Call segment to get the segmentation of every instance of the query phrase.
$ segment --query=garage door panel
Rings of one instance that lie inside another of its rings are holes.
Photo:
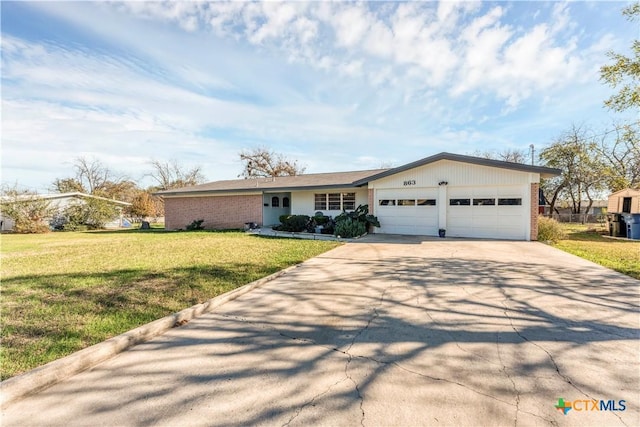
[[[426,205],[424,206],[381,206],[379,200],[415,200],[430,199],[435,200],[437,197],[437,189],[429,188],[423,189],[384,189],[378,190],[376,194],[377,200],[377,205],[376,214],[381,224],[379,232],[383,233],[400,234],[427,235],[437,235],[438,207]]]
[[[494,229],[498,227],[498,221],[496,217],[473,217],[471,221],[471,223],[472,227],[477,228],[485,228],[490,227],[494,228]]]
[[[524,199],[524,191],[523,186],[511,186],[477,187],[467,186],[469,187],[454,187],[448,188],[447,213],[447,235],[462,237],[519,239],[525,239],[526,213],[523,203]],[[470,205],[464,206],[449,206],[449,199],[470,199]],[[503,205],[499,203],[515,203],[512,205]]]

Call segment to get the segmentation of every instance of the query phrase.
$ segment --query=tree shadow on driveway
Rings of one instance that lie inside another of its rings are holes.
[[[117,357],[40,394],[37,401],[27,399],[11,407],[10,424],[25,420],[27,404],[39,408],[28,415],[30,420],[46,419],[49,424],[86,424],[95,419],[109,420],[108,424],[163,425],[500,425],[529,424],[634,425],[639,424],[639,281],[584,262],[557,266],[535,260],[516,263],[470,255],[458,257],[379,254],[349,258],[347,251],[332,251],[223,307]],[[624,412],[602,411],[565,416],[554,407],[559,397],[570,400],[587,399],[626,400],[629,405]],[[56,407],[71,398],[73,410],[59,411]]]

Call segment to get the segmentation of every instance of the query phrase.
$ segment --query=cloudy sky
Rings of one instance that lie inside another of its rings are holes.
[[[602,107],[612,90],[599,81],[599,67],[607,62],[607,50],[625,53],[640,30],[620,15],[625,2],[256,2],[1,2],[2,37],[2,181],[45,192],[55,178],[70,176],[72,159],[79,156],[95,159],[141,183],[150,159],[177,160],[187,166],[201,165],[208,180],[233,179],[241,172],[238,151],[262,145],[300,161],[309,173],[377,168],[383,165],[400,165],[444,151],[468,155],[478,150],[528,149],[530,143],[540,150],[574,122],[605,130],[621,117]]]

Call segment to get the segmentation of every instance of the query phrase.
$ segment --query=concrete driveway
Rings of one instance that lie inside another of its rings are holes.
[[[293,271],[201,317],[31,397],[12,404],[3,413],[2,425],[273,425],[277,426],[486,425],[640,425],[640,282],[539,243],[447,240],[374,236],[348,244],[309,261]],[[556,406],[559,398],[574,405],[565,416]],[[603,409],[622,409],[621,399],[626,410],[594,410],[593,400],[607,400]]]

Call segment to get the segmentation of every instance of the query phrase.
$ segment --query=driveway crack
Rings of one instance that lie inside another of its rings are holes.
[[[348,357],[345,367],[345,374],[349,380],[353,383],[360,402],[360,410],[362,415],[360,423],[362,427],[364,427],[364,422],[366,415],[364,409],[364,398],[361,392],[358,382],[353,379],[349,372],[350,365],[354,357],[350,352],[351,349],[357,340],[364,332],[368,330],[372,323],[378,318],[380,314],[378,310],[381,306],[387,293],[393,286],[393,282],[383,290],[376,306],[373,310],[373,314],[369,319],[366,325],[357,332],[354,336],[346,350],[344,352]]]
[[[586,397],[592,400],[597,400],[591,396],[575,384],[573,382],[570,377],[561,372],[560,368],[554,358],[548,350],[536,342],[529,339],[518,330],[513,323],[513,319],[509,314],[510,309],[507,303],[509,298],[504,289],[500,286],[497,286],[504,297],[502,304],[504,308],[503,313],[508,320],[513,331],[524,341],[538,348],[544,352],[553,365],[556,372],[563,380],[577,391]],[[622,419],[620,415],[614,412],[613,414],[618,418],[623,425],[627,425]]]
[[[324,391],[313,396],[312,399],[305,403],[297,409],[296,413],[281,427],[288,427],[300,414],[306,407],[313,405],[316,400],[329,393],[333,387],[347,380],[347,378],[343,378],[338,381],[332,384]]]
[[[517,426],[518,420],[518,415],[520,408],[520,393],[515,383],[502,359],[500,347],[500,335],[499,332],[496,336],[496,345],[497,353],[499,361],[502,366],[501,370],[505,375],[511,383],[515,394],[515,403],[516,409],[515,407],[514,427]]]
[[[365,356],[355,356],[384,365],[392,365],[408,373],[434,381],[440,381],[461,387],[479,395],[483,396],[507,405],[517,407],[518,412],[530,415],[545,421],[552,425],[558,425],[553,419],[549,419],[535,413],[529,412],[518,407],[519,401],[519,397],[517,404],[499,398],[475,389],[465,384],[444,378],[428,375],[408,368],[394,361],[383,361],[373,358]]]

